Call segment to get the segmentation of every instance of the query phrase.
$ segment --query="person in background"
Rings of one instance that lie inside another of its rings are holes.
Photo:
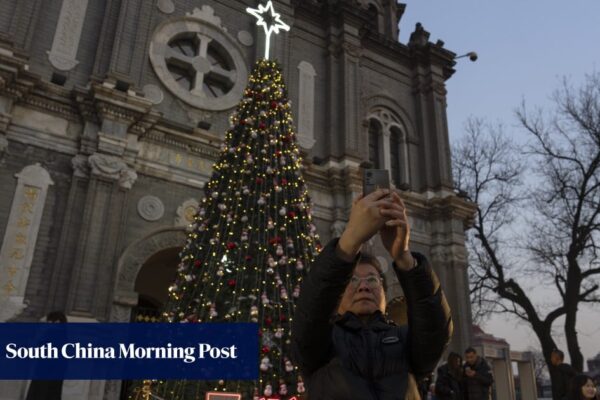
[[[571,381],[571,386],[569,394],[566,398],[568,400],[599,400],[600,398],[598,392],[597,387],[594,381],[590,376],[583,374],[577,374]]]
[[[550,371],[552,387],[553,400],[565,400],[570,390],[571,381],[577,373],[572,366],[564,362],[564,353],[560,350],[556,349],[551,352],[551,366]]]
[[[467,400],[491,400],[491,387],[493,383],[493,377],[489,366],[485,360],[479,356],[474,348],[469,347],[465,352],[464,380],[464,393]]]
[[[438,400],[464,400],[463,389],[463,371],[462,358],[458,353],[452,352],[447,356],[447,363],[439,367],[437,371],[437,379],[435,385],[435,392]]]
[[[32,380],[29,386],[26,398],[26,400],[62,400],[62,392],[63,380]],[[67,316],[61,311],[54,311],[46,314],[46,322],[51,323],[67,323]]]

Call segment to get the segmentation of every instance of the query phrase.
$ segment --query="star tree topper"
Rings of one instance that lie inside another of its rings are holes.
[[[279,30],[282,29],[286,31],[290,31],[290,26],[283,22],[279,13],[276,13],[271,0],[269,0],[265,6],[260,3],[257,9],[255,9],[249,7],[245,10],[257,19],[257,26],[263,26],[266,38],[265,49],[265,59],[269,60],[270,38],[272,33],[279,34]]]

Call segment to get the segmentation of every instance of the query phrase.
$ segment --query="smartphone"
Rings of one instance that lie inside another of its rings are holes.
[[[390,189],[390,184],[389,171],[384,169],[365,169],[363,172],[363,195],[365,196],[380,188]]]

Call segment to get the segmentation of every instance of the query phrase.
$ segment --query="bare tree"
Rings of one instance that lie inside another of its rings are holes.
[[[491,312],[501,312],[513,315],[527,323],[539,340],[546,363],[550,366],[550,353],[556,346],[552,329],[558,318],[564,316],[564,332],[573,367],[582,372],[583,362],[576,329],[577,313],[582,304],[600,302],[599,289],[600,265],[599,261],[600,231],[600,73],[588,76],[583,86],[576,91],[565,81],[554,96],[555,109],[550,117],[539,111],[530,113],[523,103],[517,113],[518,120],[531,139],[529,147],[517,148],[503,135],[501,127],[495,127],[474,118],[466,123],[466,135],[453,148],[453,166],[456,188],[478,205],[474,228],[468,236],[470,285],[475,315],[487,315]],[[538,285],[555,292],[542,301],[536,301],[530,288],[532,275]],[[526,165],[533,178],[524,183]],[[516,226],[520,232],[511,231]]]

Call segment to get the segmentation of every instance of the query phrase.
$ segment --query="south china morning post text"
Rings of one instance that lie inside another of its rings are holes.
[[[77,323],[55,324],[31,323],[0,323],[0,379],[142,379],[253,380],[258,378],[259,329],[256,323],[232,323],[180,324],[158,323],[151,324],[129,323]]]
[[[199,343],[194,347],[174,347],[170,342],[162,347],[140,347],[133,343],[121,343],[116,347],[104,347],[94,346],[91,342],[84,346],[80,343],[65,343],[60,348],[50,343],[37,347],[20,347],[15,343],[8,343],[5,349],[5,359],[27,359],[31,360],[42,359],[58,359],[62,358],[66,360],[77,359],[139,359],[158,360],[163,359],[180,360],[184,363],[191,363],[208,358],[215,359],[237,359],[237,345],[215,347],[208,343]]]

